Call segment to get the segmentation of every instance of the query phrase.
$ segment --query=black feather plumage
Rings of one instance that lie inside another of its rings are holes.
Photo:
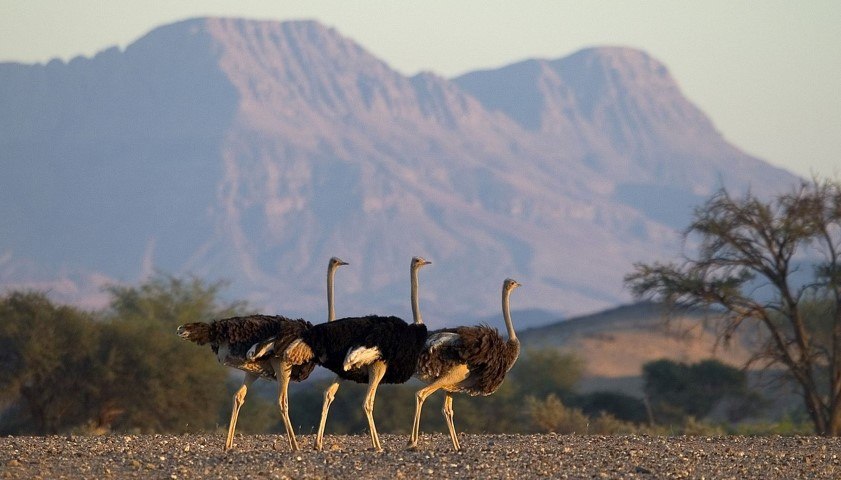
[[[426,341],[427,329],[425,325],[409,324],[398,317],[369,315],[365,317],[348,317],[317,325],[304,332],[300,338],[313,350],[315,360],[324,367],[334,372],[341,378],[359,383],[368,383],[368,372],[364,369],[353,369],[345,372],[343,365],[346,356],[349,351],[358,347],[378,348],[387,367],[381,383],[403,383],[409,380],[414,373],[419,355]]]
[[[520,348],[519,340],[504,340],[496,328],[485,325],[439,329],[429,333],[429,337],[433,338],[436,334],[457,334],[458,340],[453,343],[443,343],[435,348],[422,350],[418,360],[418,372],[421,379],[430,382],[460,364],[466,364],[470,372],[469,377],[463,382],[450,390],[466,393],[473,396],[482,395],[489,395],[495,392],[503,382],[506,374],[514,364],[519,354]]]
[[[210,343],[212,350],[223,364],[242,370],[256,373],[263,377],[274,379],[276,375],[267,358],[262,358],[250,360],[245,357],[252,345],[274,338],[274,352],[283,352],[289,344],[313,326],[311,323],[302,319],[291,319],[281,316],[251,315],[217,320],[209,323],[191,323],[179,327],[179,335],[200,344]],[[315,367],[313,361],[292,367],[291,380],[298,382],[306,379]],[[224,354],[220,356],[220,348]]]

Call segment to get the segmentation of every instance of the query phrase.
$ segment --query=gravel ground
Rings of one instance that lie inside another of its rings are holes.
[[[697,478],[770,479],[841,478],[841,438],[801,437],[689,437],[546,435],[460,435],[462,452],[452,452],[448,435],[424,435],[419,451],[405,450],[406,436],[381,435],[384,453],[369,451],[369,436],[325,436],[325,452],[310,451],[314,438],[311,434],[298,436],[303,451],[291,453],[283,435],[238,435],[233,451],[226,453],[222,450],[224,435],[138,435],[15,437],[0,438],[0,478],[67,479],[153,478],[170,479],[193,478],[256,479],[405,479],[478,478]]]

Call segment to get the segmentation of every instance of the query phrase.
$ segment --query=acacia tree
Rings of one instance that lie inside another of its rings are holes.
[[[781,364],[798,385],[816,432],[825,435],[841,435],[841,185],[838,181],[816,180],[802,184],[790,193],[765,201],[750,193],[737,199],[722,189],[694,211],[693,221],[685,233],[686,245],[697,245],[697,254],[685,254],[682,262],[640,264],[624,279],[637,297],[661,300],[672,306],[712,306],[723,310],[719,332],[720,338],[727,341],[739,328],[757,324],[764,335],[751,360],[766,360],[766,366]]]

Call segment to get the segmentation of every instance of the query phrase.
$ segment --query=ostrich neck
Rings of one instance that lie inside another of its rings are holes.
[[[423,322],[420,311],[419,307],[418,290],[418,269],[412,269],[411,276],[411,300],[414,323],[417,324],[423,324]]]
[[[512,341],[517,340],[517,339],[512,322],[510,313],[509,298],[512,290],[507,290],[503,288],[502,295],[502,306],[504,319],[508,333],[509,340]]]
[[[327,291],[328,313],[328,322],[335,320],[334,299],[334,286],[333,288],[334,281],[335,269],[332,265],[328,267],[327,284]]]

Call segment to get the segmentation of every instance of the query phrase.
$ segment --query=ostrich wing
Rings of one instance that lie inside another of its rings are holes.
[[[352,347],[348,352],[343,363],[343,369],[346,371],[371,364],[382,357],[381,350],[377,347],[367,347],[359,346],[357,347]]]
[[[275,343],[278,337],[272,337],[270,338],[256,343],[250,347],[246,355],[246,359],[250,361],[268,356],[274,355],[275,349]]]
[[[432,332],[427,338],[423,350],[420,354],[415,374],[423,381],[430,383],[436,380],[458,366],[465,364],[459,354],[463,346],[463,340],[457,332],[444,330]]]
[[[431,351],[444,346],[458,346],[461,342],[461,338],[457,333],[451,332],[437,332],[429,335],[425,343],[424,347],[426,350]]]

